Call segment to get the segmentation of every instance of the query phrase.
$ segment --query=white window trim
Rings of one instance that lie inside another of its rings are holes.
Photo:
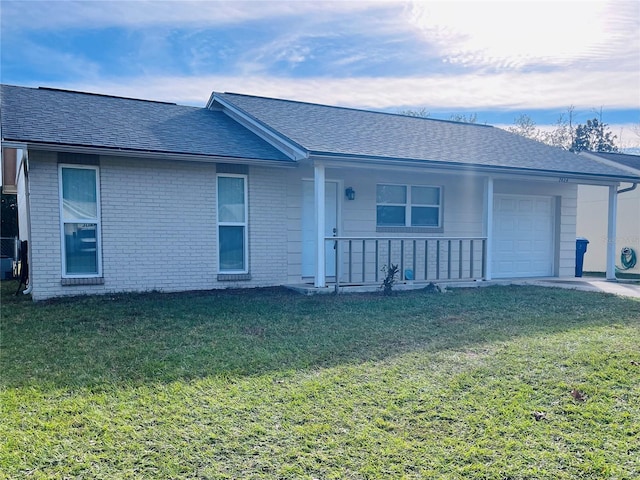
[[[406,188],[406,203],[378,203],[376,197],[376,227],[386,229],[431,229],[433,230],[442,229],[443,219],[443,190],[442,186],[434,185],[412,184],[386,183],[376,183],[376,193],[377,187],[386,185],[391,186],[400,186]],[[380,225],[377,221],[377,206],[400,206],[405,208],[405,225]],[[411,207],[425,207],[438,208],[438,225],[426,225],[412,226]],[[412,187],[437,188],[439,193],[439,205],[421,204],[413,204],[411,196]]]
[[[61,274],[62,278],[97,278],[102,277],[101,217],[100,176],[100,171],[99,166],[72,164],[59,164],[58,169],[59,191],[58,195],[59,199],[59,215],[61,247]],[[65,220],[63,210],[63,177],[62,172],[64,168],[94,170],[96,175],[96,216],[95,221],[86,219],[73,219]],[[96,244],[97,266],[97,273],[67,274],[65,243],[65,230],[64,228],[67,223],[96,223]]]
[[[216,228],[217,244],[217,252],[218,274],[249,274],[249,272],[248,228],[249,223],[248,210],[248,174],[220,173],[216,175],[216,218],[217,224]],[[244,178],[244,222],[220,222],[218,209],[220,204],[219,199],[219,177]],[[244,253],[243,251],[245,268],[238,270],[223,270],[220,265],[220,226],[240,226],[244,227]]]

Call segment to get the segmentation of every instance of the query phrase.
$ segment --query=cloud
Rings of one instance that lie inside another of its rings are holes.
[[[94,78],[99,78],[101,71],[101,67],[100,63],[80,54],[53,48],[45,44],[33,42],[28,39],[22,39],[20,51],[6,48],[2,51],[3,69],[6,67],[5,62],[9,61],[26,63],[33,67],[36,65],[38,70],[52,72],[57,78],[64,77],[89,79]]]
[[[407,19],[422,35],[425,42],[435,44],[444,60],[449,63],[472,67],[489,67],[501,69],[517,69],[532,65],[547,65],[564,67],[580,62],[608,62],[614,59],[629,59],[628,53],[637,52],[634,56],[637,63],[638,38],[637,33],[640,11],[636,1],[546,1],[457,2],[414,2]]]
[[[602,106],[604,110],[622,108],[638,108],[637,88],[638,76],[634,71],[623,75],[618,72],[588,72],[565,71],[559,72],[478,74],[401,77],[374,77],[336,78],[319,76],[304,78],[279,77],[271,75],[235,76],[215,75],[193,76],[154,76],[134,78],[116,78],[97,81],[65,81],[60,87],[100,93],[154,99],[201,106],[206,103],[211,91],[225,91],[360,108],[382,109],[419,107],[460,110],[487,109],[491,108],[516,111],[573,106],[586,109]]]
[[[264,0],[242,1],[209,1],[173,0],[169,1],[149,0],[64,0],[30,1],[2,0],[3,27],[33,30],[61,30],[69,28],[142,27],[165,25],[176,26],[210,26],[231,24],[269,18],[314,15],[329,12],[335,13],[360,11],[381,5],[386,2],[373,2],[329,1],[318,2],[308,1],[274,1]]]
[[[204,106],[212,90],[228,91],[336,105],[393,111],[424,108],[430,111],[478,111],[491,109],[520,112],[536,109],[561,109],[571,105],[584,109],[639,109],[640,59],[637,48],[640,12],[635,1],[541,1],[461,2],[456,0],[420,2],[328,2],[58,1],[41,2],[2,0],[3,79],[24,85],[47,86]]]

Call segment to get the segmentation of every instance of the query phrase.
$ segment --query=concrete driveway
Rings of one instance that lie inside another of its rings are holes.
[[[583,277],[581,278],[549,278],[512,282],[517,284],[536,285],[550,287],[573,289],[585,291],[604,292],[626,297],[636,298],[640,299],[640,282],[634,281],[608,281],[601,279],[592,279]]]

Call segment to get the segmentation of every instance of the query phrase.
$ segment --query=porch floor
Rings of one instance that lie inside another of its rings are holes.
[[[640,298],[640,282],[622,280],[614,281],[584,277],[579,278],[573,277],[543,277],[539,278],[521,278],[468,281],[440,281],[432,282],[442,289],[483,287],[495,285],[531,285],[555,288],[560,288],[609,293],[634,298]],[[302,294],[308,295],[323,294],[335,294],[335,284],[329,282],[325,288],[317,288],[311,283],[288,284],[285,287]],[[380,291],[380,285],[372,284],[340,286],[339,293],[360,293]],[[426,288],[429,282],[398,283],[394,287],[395,291],[413,290]]]

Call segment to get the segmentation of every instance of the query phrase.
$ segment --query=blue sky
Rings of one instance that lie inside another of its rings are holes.
[[[595,1],[427,1],[321,2],[288,1],[218,2],[178,1],[28,1],[1,0],[1,81],[7,84],[54,87],[203,106],[212,91],[226,91],[393,112],[425,109],[433,118],[448,118],[453,114],[476,114],[478,122],[509,126],[519,114],[526,113],[541,127],[552,123],[573,104],[576,123],[583,123],[600,111],[623,147],[640,147],[640,4],[637,0]]]

